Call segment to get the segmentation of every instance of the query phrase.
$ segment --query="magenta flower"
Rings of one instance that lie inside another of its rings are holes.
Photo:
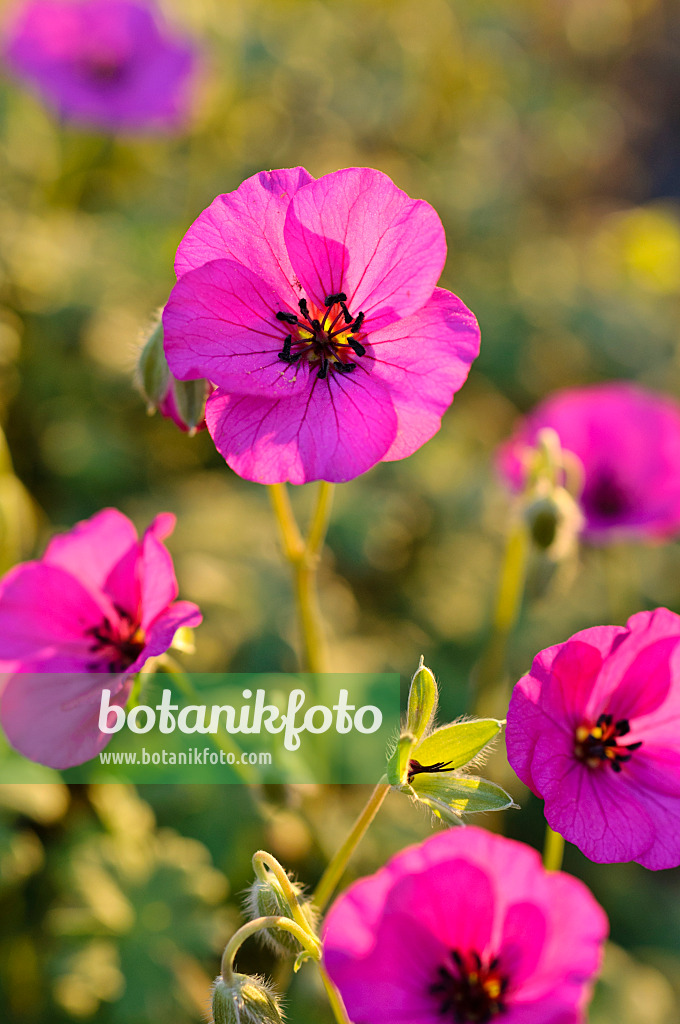
[[[478,352],[479,332],[474,317],[452,293],[435,287],[446,258],[445,236],[438,216],[426,202],[412,200],[379,171],[353,168],[332,173],[316,180],[300,167],[256,174],[231,194],[218,196],[193,224],[178,248],[176,267],[179,279],[162,314],[167,358],[172,374],[181,379],[206,378],[218,386],[206,406],[206,422],[218,450],[240,476],[263,483],[350,480],[378,463],[407,457],[433,436]]]
[[[132,676],[141,669],[148,658],[166,652],[179,628],[198,626],[202,617],[197,605],[184,601],[176,602],[177,586],[171,556],[161,541],[173,530],[175,517],[168,513],[157,516],[140,541],[132,523],[116,509],[106,509],[52,540],[41,560],[17,565],[0,582],[0,671],[10,673],[0,699],[0,722],[12,746],[29,759],[57,768],[71,767],[95,756],[111,738],[97,727],[102,689],[111,689],[111,704],[125,705],[130,692]]]
[[[58,111],[64,119],[110,131],[172,130],[180,127],[187,114],[189,80],[193,65],[193,51],[187,41],[172,35],[154,4],[132,0],[28,0],[9,29],[4,48],[6,61],[17,76],[33,84],[44,100]]]
[[[624,627],[606,626],[584,629],[565,642],[538,653],[529,673],[516,683],[508,712],[506,738],[509,761],[519,778],[545,801],[545,813],[548,824],[595,862],[637,861],[651,870],[680,866],[680,617],[664,608],[635,614]]]
[[[395,856],[380,872],[351,886],[332,906],[325,923],[324,956],[327,970],[340,991],[353,1024],[485,1024],[497,1018],[505,1024],[576,1024],[584,1020],[583,1009],[600,962],[602,945],[608,930],[606,916],[582,882],[561,872],[546,873],[535,850],[472,826],[443,832]]]
[[[527,449],[534,445],[541,430],[550,427],[558,433],[563,448],[575,454],[583,466],[584,484],[581,503],[585,518],[584,537],[596,544],[623,537],[668,537],[680,532],[680,406],[672,400],[629,383],[614,382],[561,392],[549,397],[522,421],[511,439],[501,449],[499,463],[501,471],[512,486],[518,489],[524,484]]]

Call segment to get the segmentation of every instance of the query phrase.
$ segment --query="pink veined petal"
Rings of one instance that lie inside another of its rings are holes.
[[[233,260],[254,273],[290,304],[296,305],[299,293],[294,286],[294,275],[284,241],[283,230],[286,213],[292,197],[299,189],[314,180],[303,167],[258,173],[245,181],[233,192],[218,196],[208,208],[202,212],[187,232],[178,248],[175,269],[178,277],[211,261],[225,259]]]
[[[264,484],[288,481],[297,484],[322,479],[333,482],[343,482],[354,478],[369,469],[381,459],[392,442],[396,431],[396,415],[388,392],[380,382],[356,371],[353,375],[331,380],[313,379],[309,395],[295,399],[268,399],[247,395],[231,395],[219,389],[209,397],[206,407],[206,423],[216,446],[231,468],[242,477]]]
[[[629,780],[625,771],[615,774],[607,763],[593,769],[579,762],[566,744],[556,745],[552,736],[546,735],[537,740],[532,763],[532,774],[536,789],[545,802],[545,816],[550,827],[578,847],[590,859],[597,863],[611,863],[635,860],[649,848],[655,837],[655,827],[635,787]]]
[[[175,634],[179,628],[184,627],[194,628],[202,622],[202,615],[197,605],[187,601],[178,601],[173,604],[153,621],[146,633],[144,649],[135,663],[130,667],[129,671],[133,672],[141,670],[147,659],[162,654],[170,648]]]
[[[151,528],[146,531],[142,541],[140,555],[141,612],[141,625],[144,630],[148,629],[161,614],[165,612],[177,596],[178,588],[171,556],[167,549],[157,537],[156,533]]]
[[[56,536],[50,541],[42,559],[43,563],[59,566],[76,578],[90,591],[102,590],[107,578],[114,567],[130,549],[136,547],[138,539],[137,532],[131,521],[114,507],[99,511],[89,519],[79,522],[67,533]]]
[[[119,675],[80,673],[57,674],[53,672],[35,672],[11,677],[5,687],[0,704],[0,722],[11,745],[20,753],[29,759],[53,768],[64,769],[84,762],[96,756],[110,740],[110,735],[100,732],[98,724],[102,689],[111,689],[110,705],[125,706],[132,682]]]
[[[475,317],[454,294],[437,287],[433,295],[422,308],[410,316],[370,334],[367,360],[373,360],[373,374],[388,385],[398,418],[397,437],[382,461],[389,461],[404,458],[415,451],[439,430],[442,416],[465,381],[472,363],[479,353],[479,328]]]
[[[291,327],[276,319],[276,311],[292,311],[289,304],[261,278],[247,268],[235,262],[223,259],[211,262],[185,274],[174,287],[163,313],[164,342],[167,359],[172,373],[181,380],[205,377],[220,387],[242,394],[262,394],[270,398],[295,394],[308,385],[309,373],[306,362],[288,364],[278,358]]]
[[[432,207],[424,201],[411,199],[382,172],[365,168],[350,168],[329,174],[301,188],[292,198],[285,221],[284,237],[293,268],[306,296],[322,308],[327,294],[345,292],[349,309],[355,317],[362,310],[371,331],[414,313],[431,298],[446,259],[446,241],[441,221]]]
[[[0,584],[0,661],[31,662],[59,653],[74,657],[82,657],[84,665],[87,661],[87,629],[101,624],[104,614],[101,603],[85,589],[82,583],[60,567],[37,562],[18,565],[6,575]]]

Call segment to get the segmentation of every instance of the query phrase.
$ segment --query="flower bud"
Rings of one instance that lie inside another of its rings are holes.
[[[406,728],[417,741],[422,737],[431,725],[436,713],[438,701],[438,692],[435,678],[431,670],[424,665],[422,656],[419,666],[412,680],[408,700],[407,721]]]
[[[212,386],[205,379],[181,381],[171,377],[168,391],[163,401],[159,406],[159,410],[165,417],[170,418],[183,430],[193,436],[197,431],[205,428],[205,407],[207,398],[211,392]]]
[[[267,872],[267,880],[256,878],[246,895],[245,911],[251,920],[259,917],[280,916],[293,920],[293,914],[282,888],[273,872]],[[295,936],[286,930],[280,929],[263,929],[258,933],[262,938],[278,956],[297,955],[303,949]],[[315,931],[316,917],[312,903],[302,897],[302,886],[291,880],[290,884],[296,895],[302,911],[312,931]]]
[[[540,550],[545,552],[553,561],[559,561],[568,555],[575,549],[578,537],[583,525],[583,516],[578,505],[572,496],[563,487],[556,487],[543,494],[538,493],[528,500],[523,513],[534,545]]]
[[[160,317],[151,330],[139,356],[137,367],[137,375],[139,386],[148,403],[151,412],[158,407],[167,395],[170,384],[170,373],[166,359],[163,344],[163,329]]]
[[[213,986],[212,1001],[212,1024],[283,1024],[282,1012],[275,994],[261,979],[241,974],[233,974],[228,982],[221,976],[217,977]]]

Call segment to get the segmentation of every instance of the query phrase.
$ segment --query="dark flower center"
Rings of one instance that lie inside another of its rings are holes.
[[[96,655],[96,659],[87,666],[88,671],[106,671],[117,673],[124,671],[137,660],[145,645],[145,637],[141,627],[130,614],[118,605],[113,605],[119,617],[119,622],[113,623],[106,615],[101,624],[86,631],[93,641],[88,649],[91,654]]]
[[[345,292],[326,296],[323,320],[313,317],[304,298],[299,300],[300,315],[284,311],[276,312],[277,320],[290,325],[293,330],[285,337],[282,350],[277,357],[284,362],[292,364],[304,358],[313,367],[318,367],[317,378],[326,379],[330,370],[345,374],[355,370],[357,365],[353,358],[365,355],[366,348],[358,339],[364,320],[364,312],[359,312],[355,318],[349,311]]]
[[[430,987],[430,992],[440,1000],[439,1014],[458,1024],[486,1024],[497,1016],[506,1012],[505,995],[510,979],[499,971],[499,957],[493,959],[485,966],[475,950],[463,956],[458,950],[451,950],[451,964],[442,965],[438,969],[438,980]]]
[[[614,771],[618,773],[622,771],[621,764],[631,760],[632,752],[640,748],[643,741],[619,746],[618,739],[630,732],[630,724],[626,718],[614,722],[611,714],[601,714],[594,726],[584,722],[576,728],[574,750],[576,757],[590,767],[597,768],[604,764],[609,763]]]
[[[612,519],[620,517],[630,511],[631,507],[630,497],[612,473],[606,471],[598,475],[589,489],[587,503],[592,512],[604,519]]]
[[[128,72],[128,61],[115,54],[99,53],[93,53],[82,56],[79,61],[79,68],[82,75],[91,85],[104,89],[118,85]]]
[[[424,765],[412,758],[409,762],[407,780],[409,784],[415,775],[426,773],[437,773],[452,770],[453,761],[445,762],[439,762],[429,765]]]

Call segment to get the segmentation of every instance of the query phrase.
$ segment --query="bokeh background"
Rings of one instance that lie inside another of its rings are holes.
[[[205,432],[190,440],[161,416],[149,417],[132,381],[140,334],[173,285],[173,253],[187,226],[213,198],[262,168],[303,164],[316,176],[351,164],[379,167],[409,193],[435,205],[446,227],[450,255],[442,282],[473,308],[482,325],[482,353],[437,437],[407,462],[385,464],[339,489],[320,578],[334,670],[399,671],[406,685],[422,653],[439,678],[446,715],[468,711],[473,674],[488,638],[496,584],[511,507],[493,468],[493,453],[519,413],[556,388],[624,377],[680,397],[680,6],[668,0],[165,0],[167,18],[197,41],[201,54],[191,127],[180,137],[108,137],[62,125],[25,86],[4,76],[0,86],[0,571],[41,551],[49,535],[108,505],[118,505],[142,527],[161,509],[178,513],[178,527],[171,543],[183,597],[200,603],[206,617],[186,667],[203,671],[293,670],[296,640],[287,573],[280,559],[266,492],[228,471]],[[0,786],[0,1018],[14,1024],[193,1024],[204,1016],[222,945],[238,920],[252,852],[263,845],[311,885],[366,797],[362,788],[248,790],[242,787],[65,787],[46,772],[34,786]],[[680,1019],[680,878],[677,871],[652,874],[634,865],[596,867],[569,848],[565,867],[586,880],[609,913],[613,940],[591,1014],[593,1024],[672,1024]],[[587,548],[557,567],[534,556],[525,604],[508,653],[508,677],[516,679],[537,651],[592,623],[622,623],[631,612],[663,604],[680,613],[680,546]],[[430,820],[393,793],[352,864],[353,875],[375,870],[392,851],[431,832]],[[542,806],[506,773],[500,755],[490,768],[513,792],[523,810],[482,823],[541,846]],[[311,968],[296,976],[287,998],[291,1022],[329,1020]],[[272,960],[250,943],[239,961],[245,969],[271,971]],[[313,487],[293,495],[303,520]]]

